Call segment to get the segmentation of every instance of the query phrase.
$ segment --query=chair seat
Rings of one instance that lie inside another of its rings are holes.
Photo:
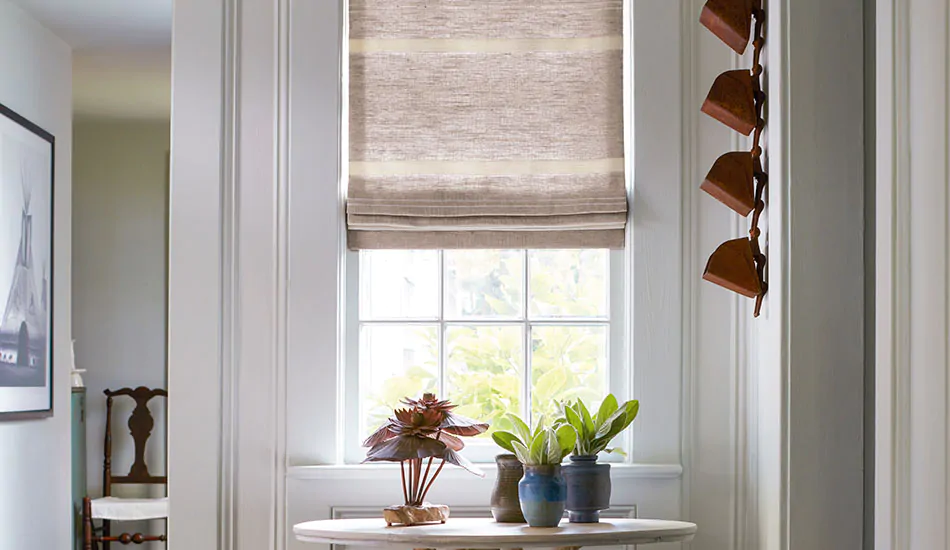
[[[106,497],[91,500],[91,518],[118,521],[134,521],[139,520],[162,519],[168,517],[168,497],[154,498],[127,498]]]

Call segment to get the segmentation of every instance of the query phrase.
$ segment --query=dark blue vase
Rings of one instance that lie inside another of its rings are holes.
[[[567,485],[567,500],[566,505],[571,523],[598,523],[600,516],[600,511],[609,508],[611,491],[610,464],[597,464],[597,455],[592,456],[570,456],[571,464],[565,466],[563,476]]]
[[[561,465],[524,465],[524,476],[519,483],[519,494],[521,509],[530,527],[556,527],[559,523],[563,516],[567,494],[567,486],[561,474]]]

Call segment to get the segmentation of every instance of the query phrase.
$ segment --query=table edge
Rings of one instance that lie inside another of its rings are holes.
[[[579,541],[564,541],[568,543],[553,545],[550,541],[546,542],[500,542],[480,544],[469,542],[454,544],[436,544],[425,548],[442,549],[456,549],[463,546],[467,550],[505,550],[529,548],[575,547],[579,548],[611,546],[643,545],[648,544],[663,543],[687,542],[694,539],[696,531],[689,533],[658,535],[620,541],[602,541],[591,544],[586,544]],[[295,533],[295,539],[303,543],[326,544],[345,546],[361,546],[375,548],[418,548],[418,543],[393,541],[363,541],[351,539],[333,539],[321,537],[311,537]]]
[[[359,546],[384,547],[403,547],[495,549],[562,546],[594,547],[603,546],[647,544],[661,542],[679,542],[692,540],[699,529],[696,524],[679,520],[669,520],[677,525],[666,528],[658,528],[641,531],[586,533],[530,534],[486,535],[494,540],[490,542],[481,542],[478,535],[441,534],[432,534],[420,536],[402,532],[395,532],[391,534],[377,533],[369,537],[357,532],[343,533],[322,531],[308,532],[300,527],[312,522],[302,522],[293,526],[293,532],[296,539],[301,542]],[[592,534],[597,541],[592,543],[583,540]]]

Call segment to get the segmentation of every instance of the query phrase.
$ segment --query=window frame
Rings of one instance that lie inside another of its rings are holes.
[[[632,365],[628,362],[624,335],[627,323],[625,312],[627,286],[624,282],[626,250],[608,250],[607,317],[596,321],[575,318],[532,320],[528,314],[530,265],[527,252],[533,249],[517,249],[523,253],[524,267],[523,317],[516,319],[492,319],[480,320],[447,318],[444,312],[445,263],[443,250],[439,250],[439,284],[438,297],[439,315],[434,319],[419,320],[393,319],[364,321],[360,314],[360,251],[347,250],[344,255],[345,273],[346,307],[343,320],[343,344],[345,352],[343,364],[344,387],[343,404],[344,420],[341,432],[342,463],[348,465],[359,464],[364,459],[366,450],[361,447],[360,380],[360,329],[365,324],[403,326],[415,324],[438,325],[440,338],[439,355],[440,375],[444,374],[447,358],[445,344],[446,328],[453,325],[466,326],[518,326],[523,328],[525,365],[523,397],[527,397],[527,387],[531,374],[531,326],[575,326],[594,325],[607,327],[607,389],[621,401],[629,399],[631,394]],[[500,450],[493,444],[469,441],[463,453],[472,461],[478,463],[491,463]],[[617,445],[631,455],[632,438],[626,432],[616,440]],[[618,463],[625,460],[619,455],[604,455],[601,460]],[[525,404],[530,411],[530,401],[525,399]]]
[[[626,461],[637,473],[656,466],[677,477],[683,468],[685,443],[692,421],[688,366],[693,358],[691,297],[698,282],[687,282],[700,254],[695,227],[689,222],[696,207],[690,199],[696,175],[689,147],[692,139],[694,100],[687,85],[693,68],[682,63],[695,23],[679,3],[625,1],[625,135],[629,210],[622,270],[625,289],[623,358],[630,368],[627,395],[642,402],[640,416],[630,429],[632,452]],[[295,113],[290,132],[288,170],[295,199],[288,204],[289,233],[288,264],[289,288],[286,404],[281,409],[286,416],[287,461],[293,476],[306,476],[310,467],[362,478],[369,470],[346,465],[343,434],[346,423],[345,390],[346,379],[345,314],[351,304],[347,294],[347,242],[345,201],[347,113],[346,72],[345,2],[339,2],[336,18],[323,20],[323,34],[296,33],[292,39],[291,60],[295,76],[290,82],[290,106]],[[335,145],[313,154],[313,144],[329,140]],[[316,18],[323,8],[309,7],[298,11]],[[325,58],[317,68],[311,61],[314,48]],[[314,88],[320,90],[325,102],[312,102]],[[291,26],[305,28],[305,18]]]

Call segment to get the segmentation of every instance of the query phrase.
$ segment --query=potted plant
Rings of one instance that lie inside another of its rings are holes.
[[[396,409],[393,416],[364,442],[364,447],[370,447],[364,462],[399,462],[401,470],[404,504],[389,507],[384,510],[384,517],[388,525],[398,524],[405,525],[445,522],[449,515],[449,506],[428,504],[425,499],[432,485],[446,463],[454,464],[478,475],[485,475],[458,452],[465,446],[460,436],[473,436],[485,432],[489,425],[452,413],[455,406],[446,400],[440,401],[432,393],[426,393],[419,401],[407,398],[402,401],[408,408]],[[433,474],[434,459],[440,460]]]
[[[514,427],[514,432],[498,431],[492,434],[494,441],[502,448],[514,454],[524,466],[524,475],[518,485],[520,506],[526,520],[531,527],[556,527],[564,514],[567,488],[561,473],[561,462],[574,448],[577,436],[573,427],[564,423],[556,427],[545,427],[543,417],[539,419],[533,430],[518,416],[509,414],[508,417]]]
[[[581,399],[563,406],[564,416],[557,421],[555,425],[569,425],[576,431],[577,437],[571,458],[571,464],[565,466],[563,474],[567,485],[567,497],[566,508],[569,514],[569,521],[573,523],[599,523],[600,511],[609,508],[611,488],[610,464],[597,464],[598,454],[602,452],[625,454],[621,448],[608,448],[612,440],[630,425],[639,412],[639,401],[633,400],[619,405],[616,397],[611,394],[605,398],[596,414],[592,415]]]

